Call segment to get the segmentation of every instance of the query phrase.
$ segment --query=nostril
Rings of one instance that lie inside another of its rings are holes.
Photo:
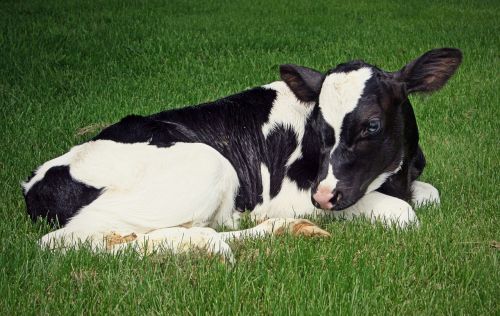
[[[337,190],[334,190],[333,192],[333,196],[330,200],[330,202],[334,205],[335,205],[341,200],[343,195],[341,194],[343,193]]]

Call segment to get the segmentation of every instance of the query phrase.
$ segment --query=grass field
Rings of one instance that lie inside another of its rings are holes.
[[[500,158],[499,135],[500,3],[496,1],[313,1],[296,1],[290,4],[267,1],[49,1],[1,1],[0,6],[0,182],[0,314],[197,314],[201,313],[220,314],[459,314],[500,315],[500,251],[490,245],[493,240],[500,241],[499,214]],[[442,207],[418,209],[421,229],[408,231],[389,230],[360,220],[351,222],[321,220],[321,224],[334,237],[324,240],[284,237],[233,243],[237,264],[230,268],[217,260],[195,256],[139,258],[130,253],[118,257],[92,255],[85,251],[62,254],[40,251],[35,241],[51,228],[41,223],[33,224],[27,217],[19,183],[37,166],[94,135],[78,135],[81,127],[106,125],[130,113],[145,114],[210,100],[278,79],[278,64],[294,63],[325,70],[343,61],[360,57],[387,70],[396,70],[428,49],[445,46],[462,48],[465,57],[462,66],[447,86],[433,97],[411,97],[421,132],[421,144],[429,162],[422,179],[435,185],[441,191]]]

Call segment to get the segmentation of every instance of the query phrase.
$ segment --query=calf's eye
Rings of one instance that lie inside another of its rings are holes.
[[[379,119],[373,119],[369,121],[366,130],[367,133],[372,135],[377,133],[380,131],[381,127],[381,123]]]

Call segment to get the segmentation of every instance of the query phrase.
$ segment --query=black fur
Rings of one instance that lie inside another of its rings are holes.
[[[146,142],[159,147],[168,147],[172,145],[176,142],[195,142],[197,137],[195,133],[184,126],[173,122],[166,122],[155,120],[149,118],[136,115],[131,115],[124,118],[119,122],[103,130],[100,134],[93,138],[93,140],[112,140],[116,142],[127,143]]]
[[[417,154],[411,166],[410,175],[412,181],[416,180],[422,173],[426,165],[426,160],[422,150],[419,145],[418,149]]]
[[[80,209],[98,198],[102,190],[97,188],[92,187],[77,181],[71,177],[68,166],[57,166],[49,169],[46,173],[43,179],[34,184],[25,196],[28,212],[33,221],[40,217],[46,218],[52,223],[66,224],[71,218],[77,214]]]
[[[268,136],[266,140],[266,158],[264,162],[270,173],[270,197],[273,198],[280,192],[282,184],[286,171],[286,163],[289,158],[297,146],[296,133],[290,128],[279,126],[272,131]]]
[[[460,50],[452,48],[443,48],[429,51],[408,64],[395,74],[395,79],[402,81],[405,85],[408,92],[431,92],[440,89],[450,78],[458,68],[462,60],[462,54]]]
[[[345,72],[345,73],[357,70],[363,67],[366,67],[368,64],[361,60],[354,60],[349,62],[345,63],[338,64],[335,68],[330,69],[326,74],[327,76],[330,75],[328,74]]]
[[[282,79],[294,93],[298,99],[304,102],[311,102],[316,101],[319,95],[324,78],[323,74],[315,70],[305,67],[289,64],[280,66],[280,74]]]
[[[419,136],[417,124],[413,109],[408,99],[406,99],[401,106],[402,121],[404,125],[404,158],[402,167],[400,172],[388,178],[386,182],[378,189],[379,192],[394,196],[407,201],[410,201],[412,196],[411,189],[411,182],[417,179],[422,172],[424,166],[421,166],[421,158],[423,158],[423,154],[419,146],[418,147]],[[417,171],[419,171],[418,176]]]

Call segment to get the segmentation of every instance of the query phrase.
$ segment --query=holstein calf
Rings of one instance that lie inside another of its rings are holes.
[[[41,246],[54,248],[76,246],[82,241],[90,240],[96,250],[106,248],[106,234],[131,237],[137,250],[161,243],[176,253],[194,245],[232,257],[227,239],[290,231],[301,234],[318,235],[328,234],[299,217],[335,210],[335,214],[348,218],[360,215],[401,226],[418,221],[409,203],[439,202],[438,192],[433,186],[416,181],[426,164],[418,143],[418,131],[408,94],[415,92],[432,92],[442,87],[462,62],[460,50],[445,48],[430,51],[396,72],[387,72],[361,61],[354,61],[340,65],[324,74],[308,68],[292,65],[280,66],[281,81],[248,90],[210,103],[167,111],[145,117],[132,115],[105,129],[91,141],[74,147],[67,153],[43,164],[23,186],[28,212],[32,219],[44,217],[51,221],[58,221],[63,227],[42,237]],[[243,210],[250,210],[254,218],[265,221],[249,230],[219,233],[211,228],[221,225],[237,228],[240,215]],[[122,243],[110,248],[122,249]]]

